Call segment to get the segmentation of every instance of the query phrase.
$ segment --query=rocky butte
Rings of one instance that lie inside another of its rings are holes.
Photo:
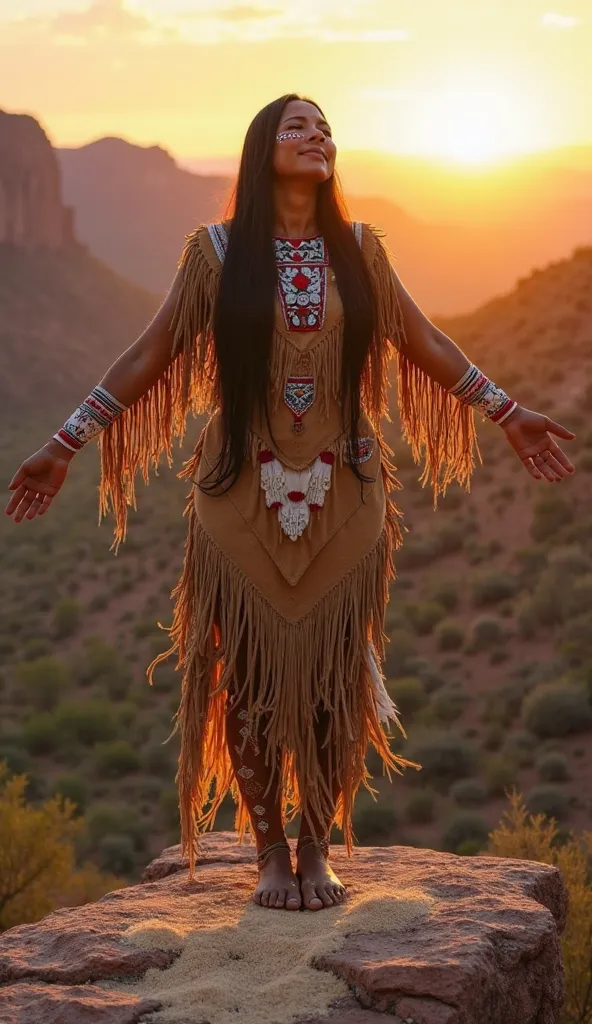
[[[39,248],[60,249],[69,247],[75,243],[72,210],[62,204],[60,170],[51,143],[37,121],[29,115],[11,114],[0,110],[0,242],[35,249]]]
[[[252,847],[237,844],[232,833],[213,833],[204,839],[195,878],[191,883],[177,847],[168,848],[146,868],[141,883],[108,894],[94,904],[54,912],[38,923],[14,927],[0,936],[0,1021],[4,1024],[207,1024],[285,1024],[289,1021],[304,1024],[377,1024],[389,1018],[396,1024],[559,1024],[563,997],[563,971],[559,938],[565,922],[567,897],[559,870],[541,863],[484,856],[466,857],[410,847],[358,847],[351,861],[335,846],[333,860],[349,892],[345,905],[318,912],[273,911],[258,907],[249,899],[255,882]]]

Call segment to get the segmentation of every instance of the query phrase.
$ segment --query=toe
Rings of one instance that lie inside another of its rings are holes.
[[[278,894],[277,890],[271,890],[269,894],[269,898],[268,905],[270,908],[274,908],[276,904],[276,901]]]
[[[329,884],[327,887],[319,887],[318,891],[320,895],[324,907],[329,907],[334,905],[334,899],[332,893],[332,888]]]
[[[314,886],[310,883],[303,886],[303,893],[305,908],[312,910],[318,910],[323,908],[323,901],[319,896]]]
[[[286,903],[286,909],[291,910],[296,910],[300,909],[302,901],[300,896],[296,894],[291,894],[287,896]]]
[[[269,905],[269,899],[270,895],[269,891],[264,891],[262,892],[260,901],[262,906],[268,907]]]
[[[282,908],[285,906],[285,902],[287,893],[288,892],[284,889],[278,891],[275,902],[274,906],[277,908]]]

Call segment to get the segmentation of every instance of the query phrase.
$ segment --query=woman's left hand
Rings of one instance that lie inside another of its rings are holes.
[[[575,471],[574,467],[568,458],[551,435],[570,441],[576,436],[573,432],[543,415],[519,406],[501,426],[509,442],[528,471],[536,479],[545,479],[549,482],[558,482]]]

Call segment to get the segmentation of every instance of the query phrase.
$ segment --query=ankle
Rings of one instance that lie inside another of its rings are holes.
[[[299,837],[296,849],[297,857],[309,857],[316,858],[321,857],[326,860],[329,856],[330,844],[328,837],[324,836],[319,836],[306,835]]]
[[[289,860],[291,851],[289,845],[285,839],[264,846],[257,850],[256,860],[259,870],[271,861],[276,860],[284,861],[287,857]]]

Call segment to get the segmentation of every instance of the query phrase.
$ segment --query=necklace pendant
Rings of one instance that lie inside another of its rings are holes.
[[[300,420],[295,419],[292,425],[293,431],[298,434],[303,432],[304,428],[304,423]]]

